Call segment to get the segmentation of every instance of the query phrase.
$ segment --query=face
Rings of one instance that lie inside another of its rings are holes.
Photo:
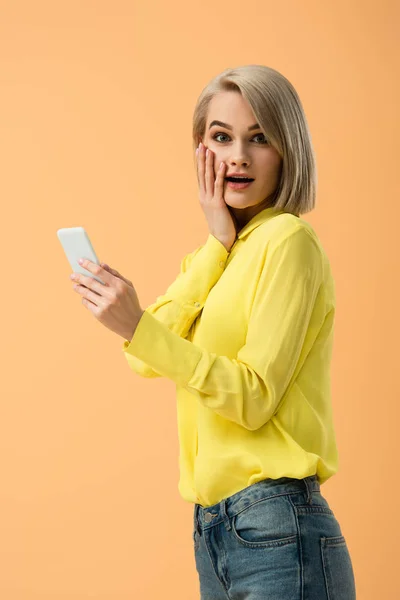
[[[228,186],[226,180],[224,186],[224,199],[240,225],[242,227],[259,212],[271,205],[271,196],[275,191],[279,182],[282,160],[278,152],[265,137],[260,127],[252,128],[257,123],[250,106],[240,93],[232,91],[218,93],[210,102],[207,117],[205,135],[200,141],[214,153],[214,171],[215,176],[221,161],[226,162],[225,175],[236,172],[244,173],[255,180],[245,189],[234,189]],[[215,119],[226,124],[224,126],[212,124]]]

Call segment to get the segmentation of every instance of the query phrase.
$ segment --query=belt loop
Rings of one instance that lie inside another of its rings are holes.
[[[200,536],[201,534],[201,532],[198,520],[199,505],[196,503],[195,502],[194,515],[194,527],[196,531]]]
[[[221,505],[221,512],[224,522],[226,528],[229,532],[231,529],[231,525],[229,517],[227,514],[226,509],[226,499],[222,499],[220,503]]]
[[[308,477],[302,479],[306,487],[307,495],[307,502],[308,504],[312,504],[312,492],[311,487],[309,487]]]

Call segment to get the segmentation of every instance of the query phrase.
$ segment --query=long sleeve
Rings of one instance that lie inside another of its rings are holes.
[[[180,272],[175,280],[168,288],[164,295],[159,296],[156,301],[145,309],[145,313],[154,317],[172,332],[181,338],[186,338],[193,323],[202,310],[209,293],[222,274],[229,253],[220,241],[209,233],[206,243],[184,257],[181,263]],[[160,377],[161,373],[153,369],[150,363],[130,353],[126,353],[126,358],[131,368],[141,376],[149,378]]]
[[[255,430],[263,426],[275,413],[291,382],[300,370],[319,328],[323,323],[322,310],[317,310],[318,322],[310,329],[310,321],[317,301],[322,303],[320,290],[323,279],[323,263],[320,248],[311,235],[303,228],[298,228],[272,249],[267,249],[251,308],[245,344],[239,351],[236,359],[217,355],[181,337],[164,323],[158,321],[148,312],[143,314],[131,341],[124,343],[123,351],[142,360],[160,375],[169,378],[190,392],[204,405],[222,417],[238,424],[249,430]],[[190,322],[190,314],[188,310],[186,325]],[[192,296],[187,304],[195,301]]]

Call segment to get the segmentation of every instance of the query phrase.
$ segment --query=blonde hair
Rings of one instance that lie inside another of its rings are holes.
[[[227,69],[212,79],[200,94],[195,107],[193,117],[193,150],[194,154],[200,140],[204,139],[209,103],[215,94],[226,91],[240,92],[250,105],[261,128],[268,141],[278,152],[282,159],[282,165],[279,183],[271,201],[271,206],[297,216],[310,212],[315,206],[317,179],[315,156],[310,133],[304,111],[298,95],[292,84],[280,73],[272,68],[261,65],[247,65]]]

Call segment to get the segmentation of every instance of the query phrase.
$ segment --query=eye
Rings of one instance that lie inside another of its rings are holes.
[[[230,136],[224,133],[220,132],[214,135],[212,139],[213,139],[220,143],[225,143],[220,141],[216,139],[217,137],[222,136],[229,138]],[[268,142],[263,133],[259,133],[259,134],[254,135],[252,139],[262,136],[263,137],[263,141],[259,143],[264,144],[268,144]]]
[[[262,137],[264,141],[262,143],[268,144],[268,142],[264,135],[265,134],[259,133],[261,134],[257,134],[253,137],[257,137],[262,136]]]

